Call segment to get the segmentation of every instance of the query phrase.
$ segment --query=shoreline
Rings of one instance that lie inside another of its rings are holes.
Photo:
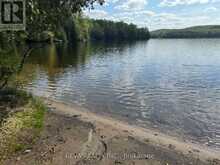
[[[99,115],[95,113],[89,111],[83,108],[57,101],[47,100],[46,103],[53,107],[52,113],[53,111],[57,114],[71,116],[75,116],[79,117],[81,121],[85,122],[89,122],[93,123],[96,127],[98,130],[100,126],[101,127],[106,127],[114,130],[115,129],[121,133],[125,133],[143,142],[144,141],[149,140],[153,145],[171,148],[175,148],[175,150],[181,152],[185,155],[192,153],[194,154],[192,154],[194,158],[198,158],[204,161],[206,161],[212,159],[218,159],[220,158],[220,154],[217,150],[204,146],[203,146],[189,142],[183,141],[182,140],[172,136],[168,135],[165,134],[152,129],[139,127],[140,126],[131,125],[124,121],[120,121],[112,118],[108,116]]]
[[[216,151],[203,146],[182,141],[175,137],[169,136],[155,130],[142,128],[134,125],[130,125],[124,121],[120,121],[108,116],[99,115],[88,111],[88,110],[78,106],[50,100],[46,98],[42,98],[42,100],[48,108],[45,116],[43,129],[39,138],[28,150],[18,152],[11,158],[5,161],[4,164],[11,165],[37,164],[42,165],[58,165],[62,164],[67,165],[116,165],[120,164],[125,165],[198,165],[220,165],[220,153]]]

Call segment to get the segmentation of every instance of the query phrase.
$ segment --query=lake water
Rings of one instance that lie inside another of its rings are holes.
[[[144,42],[104,44],[87,44],[75,46],[57,45],[46,46],[34,52],[28,59],[24,68],[24,73],[26,77],[31,77],[25,88],[36,95],[49,97],[49,98],[78,105],[87,108],[91,111],[103,114],[109,114],[117,118],[121,118],[138,125],[145,127],[152,127],[160,130],[168,134],[172,133],[213,147],[220,148],[220,40],[216,39],[170,39],[172,40],[151,40]]]

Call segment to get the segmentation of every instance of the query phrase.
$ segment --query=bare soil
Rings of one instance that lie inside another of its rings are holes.
[[[178,139],[164,135],[154,130],[149,130],[130,125],[124,122],[115,120],[109,117],[100,116],[78,107],[52,101],[46,101],[50,110],[46,115],[44,129],[36,144],[29,149],[16,154],[12,159],[5,161],[4,165],[220,165],[220,153],[206,148],[178,140]]]

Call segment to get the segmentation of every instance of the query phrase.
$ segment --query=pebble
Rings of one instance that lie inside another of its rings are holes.
[[[176,147],[174,145],[170,144],[169,145],[168,147],[171,149],[175,149]]]
[[[103,135],[101,135],[101,139],[104,139],[106,137]]]
[[[65,144],[65,139],[63,137],[59,137],[57,140],[59,141],[57,142],[64,142]]]
[[[200,151],[196,149],[193,149],[193,152],[195,152],[199,153]]]
[[[27,150],[25,150],[24,153],[27,154],[31,152],[31,150],[29,149]]]
[[[121,164],[123,163],[117,160],[115,160],[115,164]]]
[[[76,118],[78,118],[82,116],[80,115],[74,115],[71,117]]]

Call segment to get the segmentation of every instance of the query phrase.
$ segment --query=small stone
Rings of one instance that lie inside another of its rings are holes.
[[[31,152],[31,151],[32,150],[28,149],[23,152],[26,154],[27,154]]]
[[[174,145],[170,144],[169,145],[168,147],[171,149],[175,149],[176,147]]]
[[[199,153],[200,151],[196,149],[193,149],[193,152]]]
[[[135,140],[135,138],[131,136],[128,136],[128,140]]]
[[[22,159],[19,157],[18,156],[16,160],[19,161]]]
[[[65,142],[65,139],[62,137],[60,137],[56,140],[58,140],[58,142]]]
[[[123,132],[128,133],[129,131],[128,130],[124,130]]]
[[[48,124],[47,126],[46,124],[46,127],[51,128],[52,126]]]
[[[80,115],[74,115],[71,117],[76,118],[78,118],[82,116]]]
[[[102,140],[103,139],[106,137],[103,135],[100,136]]]
[[[118,165],[116,164],[121,164],[123,163],[117,160],[115,160],[115,164]]]
[[[55,153],[55,148],[53,147],[48,151],[51,153]]]

